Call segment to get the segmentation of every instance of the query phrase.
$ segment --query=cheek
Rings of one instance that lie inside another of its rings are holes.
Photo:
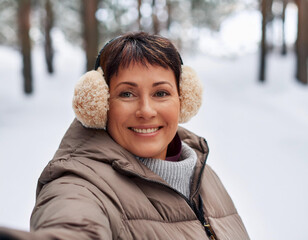
[[[127,123],[128,122],[134,117],[135,107],[131,104],[130,104],[116,100],[114,100],[109,103],[109,109],[110,109],[107,113],[107,129],[110,133],[114,133],[116,131],[122,131],[125,127]]]
[[[109,109],[110,109],[107,113],[107,128],[108,132],[112,135],[116,132],[119,126],[120,125],[122,124],[122,120],[125,119],[125,109],[122,109],[121,104],[117,104],[116,102],[110,102],[109,105]]]
[[[120,120],[119,117],[126,115],[129,109],[127,106],[127,104],[125,104],[120,101],[115,99],[116,100],[111,100],[109,103],[109,110],[107,114],[108,120],[116,121]]]
[[[117,112],[114,110],[114,108],[115,110],[114,105],[113,103],[109,103],[109,109],[107,113],[107,121],[108,119],[107,125],[110,125],[111,122],[115,122],[113,121],[110,120],[117,119]]]
[[[180,101],[177,99],[176,99],[170,103],[168,107],[164,108],[163,115],[164,113],[165,119],[168,119],[168,121],[177,125],[178,123],[180,112]]]

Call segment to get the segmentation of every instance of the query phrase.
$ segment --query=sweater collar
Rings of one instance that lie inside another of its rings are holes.
[[[187,144],[183,143],[183,150],[181,154],[181,161],[168,161],[159,159],[147,158],[143,158],[137,157],[138,161],[139,160],[145,165],[152,171],[158,175],[174,189],[183,194],[188,199],[190,192],[190,182],[197,159],[197,155]]]

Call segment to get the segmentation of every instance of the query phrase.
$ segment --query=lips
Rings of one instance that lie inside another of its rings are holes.
[[[136,128],[130,127],[129,129],[137,133],[146,134],[157,132],[160,128],[161,127],[149,128]]]

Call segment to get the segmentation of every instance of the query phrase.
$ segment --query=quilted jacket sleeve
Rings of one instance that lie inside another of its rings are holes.
[[[67,175],[51,182],[43,187],[38,195],[36,204],[31,217],[31,230],[34,231],[62,229],[66,230],[68,235],[60,236],[56,239],[112,239],[112,234],[110,228],[106,209],[101,201],[102,197],[97,197],[102,194],[96,187],[85,180],[74,175]]]
[[[41,190],[37,198],[36,204],[31,217],[31,231],[30,233],[5,229],[0,229],[0,239],[45,239],[49,240],[54,239],[60,240],[108,239],[112,239],[112,234],[110,229],[108,217],[106,212],[104,206],[97,196],[97,194],[101,194],[97,188],[83,179],[72,175],[68,175],[55,180],[45,185]]]

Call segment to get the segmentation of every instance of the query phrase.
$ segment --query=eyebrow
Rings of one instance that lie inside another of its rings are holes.
[[[139,86],[135,83],[131,82],[121,82],[114,88],[118,88],[119,86],[124,84],[125,85],[129,85],[135,87]]]
[[[116,87],[116,88],[119,87],[119,86],[125,84],[123,85],[128,85],[133,87],[137,87],[139,86],[135,83],[131,82],[123,82],[119,83]],[[164,84],[167,84],[171,86],[172,88],[172,85],[167,81],[158,81],[160,82],[156,82],[151,85],[154,87]]]
[[[158,82],[153,83],[152,87],[153,86],[154,87],[159,85],[166,84],[170,85],[172,88],[172,85],[167,81],[162,81]]]

